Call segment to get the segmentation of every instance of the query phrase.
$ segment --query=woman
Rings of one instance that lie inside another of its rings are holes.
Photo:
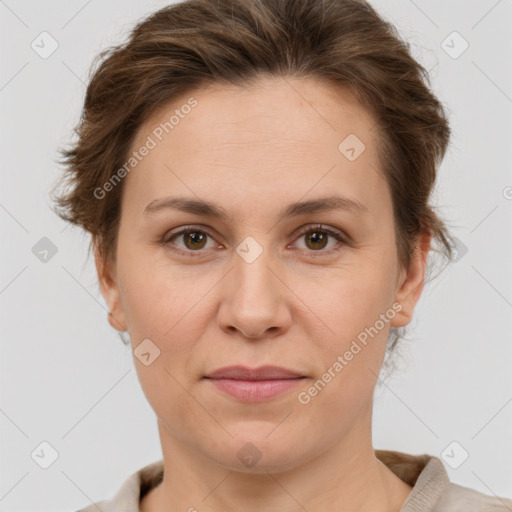
[[[429,203],[438,165],[445,154],[451,132],[442,106],[427,87],[425,70],[413,59],[395,30],[366,3],[354,0],[187,0],[154,13],[135,27],[128,42],[101,54],[102,61],[88,87],[76,144],[63,152],[68,188],[56,197],[59,215],[90,232],[101,291],[109,307],[109,323],[121,333],[127,330],[141,387],[157,416],[163,458],[130,476],[114,497],[81,509],[132,512],[200,511],[327,510],[387,512],[511,510],[512,502],[450,483],[440,458],[372,449],[372,397],[380,370],[412,316],[427,274],[427,257],[436,241],[450,257],[449,232]]]

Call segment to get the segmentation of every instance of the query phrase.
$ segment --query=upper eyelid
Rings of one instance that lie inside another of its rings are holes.
[[[169,241],[175,237],[185,234],[188,231],[194,231],[194,230],[198,231],[203,232],[210,237],[215,239],[215,235],[211,234],[210,229],[199,225],[189,225],[179,228],[174,232],[168,232],[163,236],[164,241]]]

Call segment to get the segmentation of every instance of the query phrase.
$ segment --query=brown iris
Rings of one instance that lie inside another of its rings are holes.
[[[207,235],[199,231],[188,231],[183,233],[183,237],[186,245],[188,249],[202,249],[204,246],[206,241]],[[187,240],[191,240],[191,244],[187,243]]]
[[[313,245],[312,249],[323,249],[325,246],[327,242],[328,235],[317,230],[318,231],[312,231],[305,233],[306,239],[307,240],[311,240]]]

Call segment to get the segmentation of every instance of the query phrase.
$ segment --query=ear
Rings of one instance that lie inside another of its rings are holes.
[[[420,236],[414,249],[408,269],[402,269],[395,298],[395,302],[401,305],[401,309],[391,321],[391,327],[402,327],[406,325],[410,322],[415,307],[420,297],[423,290],[426,273],[426,263],[428,254],[430,250],[431,236],[428,232]]]
[[[101,293],[109,309],[108,320],[111,326],[118,331],[123,332],[127,330],[126,324],[123,311],[121,305],[119,289],[115,277],[115,270],[101,254],[99,248],[95,245],[94,252],[95,265],[97,271],[99,284]]]

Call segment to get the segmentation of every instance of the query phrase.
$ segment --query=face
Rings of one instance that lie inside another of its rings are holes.
[[[135,353],[134,361],[143,391],[156,414],[163,438],[223,467],[245,471],[282,470],[295,467],[350,439],[368,436],[373,393],[391,327],[405,326],[421,293],[428,239],[423,240],[408,269],[398,263],[390,191],[379,169],[374,120],[348,91],[335,90],[312,80],[265,78],[244,90],[218,86],[198,90],[160,109],[139,130],[132,149],[153,146],[124,179],[116,264],[110,266],[95,253],[101,289],[110,309],[112,326],[128,330]],[[252,369],[269,365],[286,368],[302,378],[253,383],[206,378],[221,367],[242,366]],[[177,110],[172,129],[161,128]],[[259,458],[262,462],[251,467],[247,457]],[[191,202],[209,203],[209,208]]]

